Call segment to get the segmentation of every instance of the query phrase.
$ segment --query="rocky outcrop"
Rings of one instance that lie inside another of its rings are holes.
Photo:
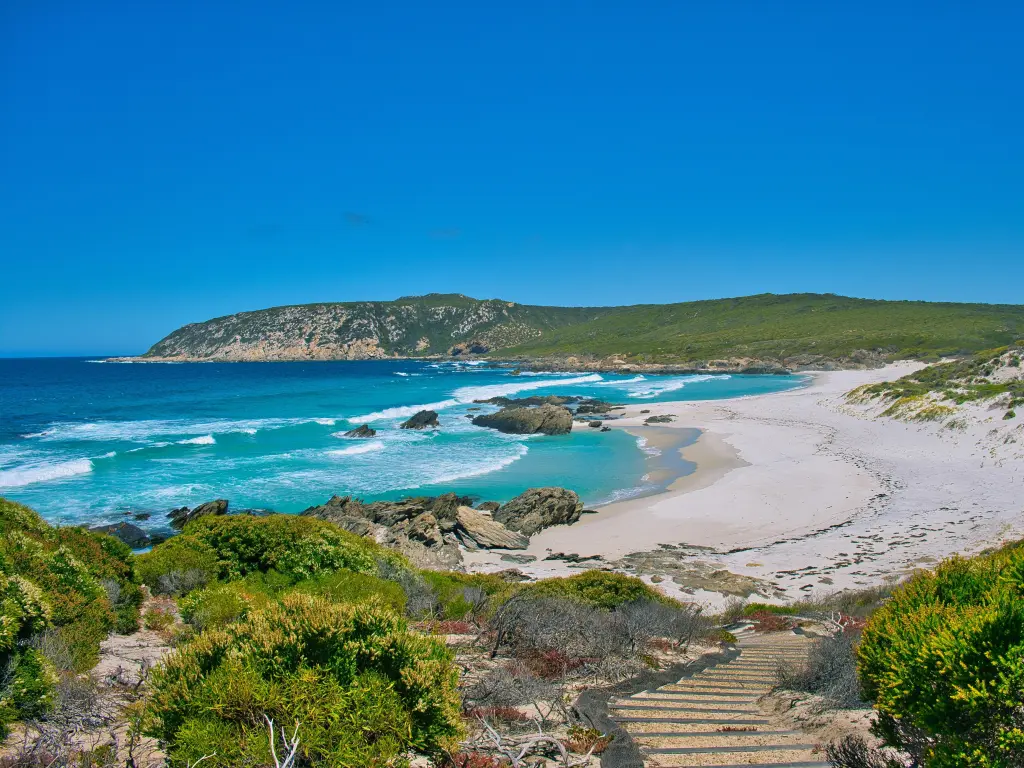
[[[552,405],[565,405],[578,402],[580,398],[572,396],[548,395],[543,396],[531,396],[520,398],[511,398],[504,396],[497,396],[482,400],[476,400],[473,402],[491,404],[506,407],[530,407],[543,405],[547,404]]]
[[[493,549],[510,549],[514,550],[525,549],[529,543],[529,538],[522,534],[510,530],[490,516],[466,506],[460,506],[457,510],[457,534],[466,546],[470,548]]]
[[[575,492],[559,487],[531,488],[500,507],[493,515],[495,520],[503,524],[511,530],[530,536],[549,526],[575,523],[583,512],[583,504]]]
[[[496,413],[473,417],[472,424],[495,429],[503,433],[520,434],[531,434],[540,433],[550,435],[568,434],[572,427],[572,412],[563,406],[547,404],[536,407],[522,407],[504,408]]]
[[[603,422],[599,420],[596,420],[588,422],[588,427],[596,429],[602,428]]]
[[[365,502],[349,496],[332,498],[324,505],[309,508],[300,514],[329,521],[355,534],[368,537],[403,554],[419,567],[434,569],[454,569],[462,563],[460,544],[470,549],[493,548],[523,549],[529,541],[525,536],[510,531],[487,515],[470,507],[471,499],[450,493],[435,497],[417,497],[394,501]]]
[[[495,511],[500,508],[501,504],[499,502],[491,501],[485,501],[477,504],[476,509],[482,511],[493,513]]]
[[[201,504],[194,508],[183,507],[172,510],[168,515],[171,527],[180,530],[191,521],[204,516],[218,516],[228,514],[229,501],[225,499],[219,499]]]
[[[375,429],[371,428],[366,423],[356,428],[348,431],[344,433],[344,437],[351,438],[367,438],[374,437],[377,433]]]
[[[435,428],[439,426],[438,415],[435,411],[429,410],[422,410],[413,415],[412,417],[399,425],[401,429],[410,429],[421,430],[427,428]]]
[[[141,549],[151,545],[152,541],[149,535],[139,527],[125,522],[120,522],[113,524],[97,526],[87,529],[91,532],[105,534],[115,537],[133,549]]]

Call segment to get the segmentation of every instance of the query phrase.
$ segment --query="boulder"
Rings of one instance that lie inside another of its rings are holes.
[[[602,426],[600,430],[602,432],[610,432],[611,430],[611,428],[607,426]]]
[[[485,403],[507,407],[528,407],[544,405],[564,405],[578,402],[581,398],[574,396],[544,395],[537,395],[520,398],[512,398],[505,396],[497,396],[482,400],[476,400],[475,403]]]
[[[216,516],[227,515],[229,504],[227,499],[219,499],[201,504],[191,510],[187,507],[178,508],[171,511],[168,515],[171,527],[180,530],[190,522],[200,517],[207,516]]]
[[[97,526],[89,528],[90,532],[106,534],[118,539],[133,549],[139,549],[151,546],[152,540],[146,532],[137,526],[123,522],[113,524]]]
[[[501,555],[500,560],[506,562],[511,562],[517,564],[527,564],[537,561],[537,556],[528,554],[509,553]]]
[[[488,516],[467,506],[461,506],[457,509],[458,535],[466,544],[485,549],[525,549],[529,543],[529,538],[521,533],[515,532]]]
[[[500,507],[493,515],[494,519],[512,530],[531,536],[548,526],[575,523],[582,513],[583,505],[575,492],[557,487],[542,487],[529,489]]]
[[[646,424],[669,423],[673,422],[675,418],[674,415],[657,415],[647,417],[644,422]]]
[[[419,430],[427,428],[434,428],[439,427],[438,415],[435,411],[429,410],[424,410],[418,412],[404,422],[399,425],[401,429],[414,429]]]
[[[496,413],[478,416],[471,421],[476,425],[495,429],[503,433],[520,434],[532,434],[539,433],[551,435],[569,434],[572,427],[572,412],[563,406],[546,404],[536,407],[523,407],[505,408]]]
[[[477,510],[492,513],[500,508],[501,504],[499,502],[491,501],[486,501],[479,503],[476,507]]]
[[[369,427],[368,424],[364,424],[356,428],[348,431],[344,433],[344,437],[353,438],[367,438],[374,437],[377,433],[375,429]]]
[[[603,422],[599,420],[588,421],[588,427],[598,429],[603,426]]]

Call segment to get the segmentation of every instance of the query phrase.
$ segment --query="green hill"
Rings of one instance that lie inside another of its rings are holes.
[[[828,362],[841,366],[878,363],[888,359],[964,355],[1010,343],[1024,334],[1024,306],[868,300],[824,294],[763,295],[672,304],[617,307],[549,307],[522,305],[498,299],[478,300],[459,294],[431,294],[383,302],[354,302],[290,306],[240,313],[182,327],[151,347],[144,358],[187,360],[275,360],[352,359],[473,354],[505,359],[576,358],[598,363],[609,359],[681,367],[703,367],[710,361],[724,361],[723,367],[797,367]]]

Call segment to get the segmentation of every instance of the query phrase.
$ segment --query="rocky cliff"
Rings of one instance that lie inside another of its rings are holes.
[[[430,294],[425,296],[401,298],[395,301],[318,304],[280,307],[240,313],[182,327],[155,344],[142,358],[154,360],[205,360],[238,361],[359,359],[419,356],[477,354],[515,346],[557,327],[595,317],[601,309],[531,307],[500,300],[477,300],[458,294]]]

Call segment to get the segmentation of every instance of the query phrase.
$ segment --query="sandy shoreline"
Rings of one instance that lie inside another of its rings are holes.
[[[662,434],[688,427],[702,430],[696,441],[675,449],[697,469],[670,482],[664,492],[606,505],[574,525],[550,528],[533,537],[527,552],[538,560],[515,566],[535,576],[570,573],[579,567],[544,558],[554,552],[602,557],[582,567],[612,567],[655,578],[666,590],[715,603],[725,598],[699,587],[686,574],[724,571],[756,584],[755,594],[772,599],[795,599],[814,592],[871,584],[957,552],[971,552],[1024,533],[1024,463],[1015,456],[999,458],[983,443],[989,427],[983,422],[955,434],[931,424],[909,424],[859,413],[847,406],[843,394],[859,385],[903,376],[916,364],[902,363],[875,370],[815,373],[809,387],[778,393],[727,400],[674,402],[630,406],[610,426],[637,434],[647,415],[675,414],[674,423],[658,426]],[[510,566],[495,553],[471,553],[466,563],[476,571]]]

